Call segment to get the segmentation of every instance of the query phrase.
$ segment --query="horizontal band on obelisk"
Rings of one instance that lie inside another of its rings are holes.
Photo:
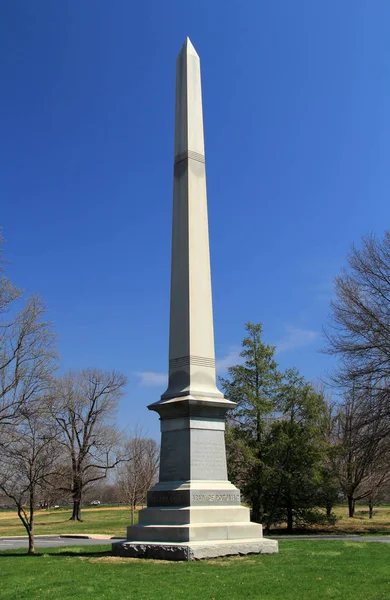
[[[192,159],[202,163],[205,163],[205,157],[204,155],[190,150],[187,150],[175,156],[174,163],[175,165],[187,159]]]
[[[169,360],[169,369],[172,370],[180,367],[184,367],[192,365],[200,366],[204,367],[215,368],[215,359],[191,355],[185,356]]]

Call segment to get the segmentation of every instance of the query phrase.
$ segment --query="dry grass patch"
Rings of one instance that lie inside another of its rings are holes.
[[[390,505],[380,506],[375,508],[373,518],[369,519],[368,509],[363,506],[358,506],[355,511],[355,515],[352,519],[348,515],[348,506],[339,506],[335,507],[334,512],[337,517],[337,521],[335,525],[327,526],[324,525],[318,526],[307,527],[304,532],[311,533],[338,534],[390,534]],[[286,526],[283,525],[273,528],[272,533],[282,534],[286,532]]]
[[[206,559],[201,561],[209,565],[228,566],[235,562],[239,561],[248,563],[255,562],[258,564],[263,564],[258,559],[257,554],[252,556],[236,556],[226,557],[218,559]]]
[[[172,561],[164,560],[150,559],[130,557],[108,556],[94,558],[88,559],[93,563],[109,563],[113,564],[124,563],[136,563],[159,564],[179,564],[179,561]]]
[[[339,519],[334,529],[336,531],[342,531],[348,533],[374,533],[378,532],[386,533],[390,533],[390,506],[380,506],[375,508],[373,518],[369,519],[368,509],[358,506],[355,511],[355,516],[351,518],[348,515],[348,511],[347,507],[339,507],[341,506],[335,508],[335,512]]]
[[[16,517],[15,516],[15,512],[9,511],[1,511],[0,514],[0,520],[4,520],[8,519]]]

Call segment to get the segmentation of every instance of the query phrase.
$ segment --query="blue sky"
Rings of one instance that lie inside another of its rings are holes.
[[[130,380],[119,414],[123,428],[139,423],[150,435],[158,436],[158,416],[145,409],[165,390],[163,380],[167,368],[175,62],[187,34],[200,55],[202,71],[216,350],[220,373],[236,361],[245,321],[263,322],[265,341],[278,346],[277,357],[282,368],[295,365],[310,379],[325,375],[330,366],[329,358],[317,352],[323,344],[321,330],[328,316],[334,276],[344,264],[349,245],[371,231],[381,234],[389,222],[390,146],[390,3],[386,0],[266,0],[198,0],[137,3],[126,0],[70,0],[66,2],[5,0],[0,3],[1,127],[0,217],[12,279],[29,293],[36,292],[44,299],[57,332],[62,370],[92,366],[124,371]]]

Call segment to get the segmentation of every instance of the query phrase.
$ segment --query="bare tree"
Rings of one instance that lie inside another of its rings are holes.
[[[0,450],[0,489],[4,495],[13,501],[17,507],[18,515],[24,526],[28,535],[29,542],[28,553],[34,554],[34,517],[39,491],[46,483],[51,474],[55,470],[59,449],[57,440],[58,432],[53,420],[49,418],[41,403],[36,402],[33,407],[23,408],[17,424],[10,427],[4,427]]]
[[[122,460],[118,450],[120,437],[113,421],[126,381],[124,374],[113,372],[107,372],[96,369],[89,369],[78,372],[70,372],[56,382],[50,404],[51,413],[61,431],[61,442],[67,453],[68,461],[62,489],[71,493],[73,501],[73,511],[71,520],[81,520],[81,503],[84,490],[90,484],[106,477],[108,470],[112,469]],[[66,479],[66,472],[70,473],[70,478]]]
[[[137,429],[124,446],[123,457],[126,460],[119,466],[117,480],[119,499],[131,508],[132,524],[134,524],[135,518],[135,513],[137,506],[146,504],[146,500],[147,492],[157,479],[157,475],[159,462],[159,448],[155,440],[143,437],[142,432]]]
[[[387,466],[382,464],[385,454],[388,465],[388,449],[390,436],[390,231],[386,231],[382,240],[373,235],[364,237],[360,248],[353,246],[349,254],[347,267],[335,280],[335,300],[331,303],[332,321],[326,332],[328,344],[326,352],[339,357],[339,364],[333,378],[335,383],[345,391],[344,400],[337,419],[335,459],[340,482],[349,504],[349,514],[353,517],[355,502],[360,499],[374,499],[387,478]]]
[[[69,464],[68,457],[62,444],[59,444],[60,448],[54,471],[48,476],[40,487],[38,500],[40,507],[48,509],[55,505],[68,504],[72,499],[69,489],[64,489],[64,481],[71,481],[71,470]],[[58,437],[60,438],[61,434],[60,430],[58,430]]]
[[[323,414],[320,423],[320,427],[322,442],[324,450],[322,460],[321,476],[322,481],[318,491],[318,494],[321,505],[325,508],[327,517],[332,519],[332,511],[335,505],[340,498],[340,487],[338,474],[336,470],[337,461],[335,459],[339,452],[338,445],[339,441],[335,433],[336,425],[340,409],[339,405],[332,399],[325,385],[321,382],[315,382],[315,388],[317,393],[321,395],[323,399]]]
[[[326,333],[328,343],[327,352],[340,357],[340,364],[335,378],[338,384],[349,389],[353,385],[356,390],[369,389],[371,394],[375,391],[377,408],[375,414],[379,418],[382,414],[390,412],[389,386],[390,382],[390,231],[386,231],[382,241],[372,234],[363,238],[361,248],[353,246],[348,256],[348,267],[335,280],[335,300],[331,303],[332,321]]]
[[[390,479],[389,458],[389,454],[387,454],[387,461],[386,470],[382,470],[382,472],[379,472],[377,476],[379,485],[374,486],[372,490],[367,498],[367,502],[369,510],[369,518],[372,519],[374,515],[374,507],[381,504],[381,503],[388,504],[390,499]]]
[[[366,499],[369,510],[369,519],[373,519],[374,507],[380,503],[389,487],[390,483],[390,470],[389,463],[390,455],[387,447],[383,456],[379,463],[374,466],[374,468],[367,478],[366,482],[362,487],[362,498]]]
[[[23,307],[19,305],[23,293],[4,275],[4,262],[1,252],[2,239],[0,235],[0,426],[10,424],[18,415],[19,409],[43,393],[56,366],[55,338],[50,325],[45,319],[45,307],[37,296],[32,296]]]
[[[366,393],[353,388],[344,395],[344,400],[340,405],[333,421],[333,447],[329,455],[332,462],[334,471],[337,475],[341,489],[348,501],[349,513],[350,518],[354,516],[356,502],[368,497],[376,491],[385,480],[385,474],[388,470],[389,456],[389,446],[387,432],[390,424],[384,420],[375,419],[371,420],[367,418],[370,404],[375,410],[375,399],[366,398]]]

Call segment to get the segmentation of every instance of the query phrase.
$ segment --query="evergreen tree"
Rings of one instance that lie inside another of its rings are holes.
[[[220,383],[227,397],[238,404],[237,408],[230,414],[230,429],[227,436],[227,444],[229,463],[234,465],[230,476],[235,483],[240,486],[242,493],[252,507],[252,520],[262,522],[264,515],[264,486],[265,468],[263,454],[267,432],[270,420],[276,408],[277,392],[281,378],[274,358],[275,348],[262,342],[262,324],[246,323],[246,330],[247,334],[242,343],[243,349],[239,355],[244,359],[243,363],[229,368],[229,379],[221,379]]]
[[[275,348],[262,342],[262,324],[247,323],[242,352],[243,363],[229,368],[229,378],[220,380],[226,397],[238,404],[230,414],[226,431],[226,442],[229,477],[240,489],[245,499],[252,507],[252,520],[265,523],[268,530],[275,523],[287,522],[289,532],[294,526],[323,521],[327,518],[315,507],[330,506],[337,492],[334,487],[334,478],[330,477],[327,469],[329,445],[324,438],[328,407],[322,393],[316,391],[294,368],[281,373],[274,358]]]
[[[267,530],[274,522],[287,522],[287,529],[290,534],[294,526],[327,520],[316,508],[322,504],[321,494],[326,486],[323,467],[327,450],[322,433],[322,422],[326,414],[326,406],[322,394],[318,393],[299,373],[296,369],[288,369],[284,375],[279,391],[277,407],[278,415],[270,426],[266,447],[263,453],[268,475],[264,490],[265,507],[267,511]]]

